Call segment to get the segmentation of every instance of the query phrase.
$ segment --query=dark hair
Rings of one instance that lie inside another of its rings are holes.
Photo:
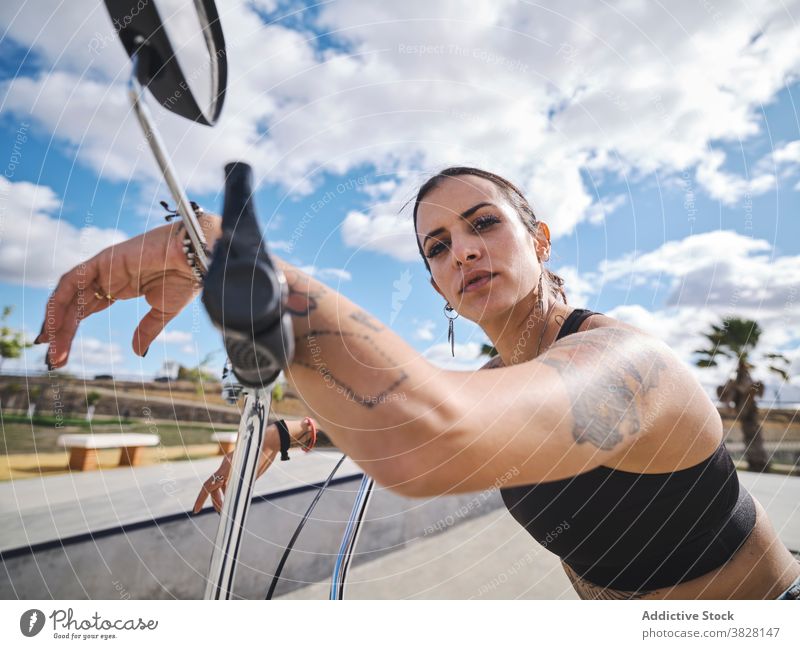
[[[469,167],[450,167],[441,171],[430,178],[419,188],[414,205],[413,214],[414,231],[419,250],[429,274],[430,267],[419,239],[416,235],[418,208],[425,195],[441,184],[446,179],[466,175],[476,176],[489,180],[499,187],[504,196],[516,211],[525,226],[534,237],[539,237],[539,222],[527,200],[522,193],[513,183],[498,175],[481,169]],[[562,278],[543,266],[544,280],[553,296],[562,299],[566,305],[567,300],[563,287],[565,282]]]

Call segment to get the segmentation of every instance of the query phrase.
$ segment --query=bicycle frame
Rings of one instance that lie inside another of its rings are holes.
[[[263,442],[271,398],[271,386],[255,390],[245,388],[246,396],[236,444],[231,462],[231,470],[211,559],[204,599],[232,599],[238,553],[240,549],[257,473],[258,462]]]

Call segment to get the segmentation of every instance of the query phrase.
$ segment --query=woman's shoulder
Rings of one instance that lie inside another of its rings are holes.
[[[655,340],[652,336],[640,329],[611,317],[605,314],[591,311],[589,315],[582,320],[575,333],[604,328],[620,330],[629,334],[635,334]],[[480,370],[500,368],[505,367],[503,360],[498,354],[488,360],[484,365],[479,368]],[[589,311],[586,308],[581,311]]]
[[[638,327],[622,321],[603,313],[591,312],[589,316],[584,318],[574,334],[592,332],[590,337],[562,337],[557,343],[567,340],[573,344],[600,342],[605,346],[629,345],[636,342],[650,347],[655,351],[662,353],[676,361],[674,353],[664,341],[656,336]]]
[[[593,331],[605,329],[624,332],[620,340],[628,336],[651,343],[651,349],[663,364],[661,375],[657,383],[654,404],[674,412],[674,417],[664,418],[665,426],[655,426],[634,445],[624,459],[615,468],[638,472],[659,473],[694,466],[714,452],[721,440],[721,422],[715,406],[686,364],[682,362],[670,347],[659,338],[639,328],[601,313],[594,313],[581,324],[578,331]],[[648,372],[651,366],[640,368]]]
[[[609,316],[603,313],[596,312],[592,312],[579,326],[578,331],[585,331],[605,327],[621,329],[649,337],[650,335],[639,328]]]
[[[480,368],[481,370],[486,369],[501,368],[506,366],[499,355],[493,357]]]

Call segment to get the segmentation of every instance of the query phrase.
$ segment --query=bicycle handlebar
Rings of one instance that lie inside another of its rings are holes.
[[[251,387],[263,387],[273,382],[281,370],[290,364],[294,351],[294,341],[290,315],[282,308],[288,296],[288,287],[281,271],[276,268],[269,255],[257,219],[252,199],[253,175],[250,165],[240,162],[233,162],[225,166],[225,194],[222,218],[222,235],[215,245],[205,282],[202,300],[211,319],[222,332],[226,349],[233,371],[242,384]]]

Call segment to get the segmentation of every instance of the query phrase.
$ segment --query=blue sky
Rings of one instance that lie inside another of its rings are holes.
[[[473,4],[412,2],[371,5],[343,0],[304,10],[300,5],[262,1],[225,3],[219,7],[229,46],[231,88],[219,126],[208,130],[159,113],[157,119],[190,195],[210,209],[221,206],[222,164],[237,157],[254,165],[259,181],[257,207],[273,251],[321,278],[385,322],[435,363],[468,370],[481,364],[477,351],[486,338],[476,326],[456,320],[457,358],[450,361],[442,299],[431,288],[413,239],[409,210],[399,210],[426,176],[451,163],[477,165],[499,172],[521,185],[554,235],[550,268],[565,278],[569,302],[614,316],[661,337],[689,364],[707,326],[728,313],[757,319],[764,329],[763,351],[784,351],[800,375],[800,129],[796,107],[800,98],[799,4],[732,5],[722,14],[706,3],[670,2],[669,11],[643,2],[575,3],[566,14],[544,5],[498,2]],[[123,83],[130,68],[101,3],[91,10],[66,2],[44,18],[32,3],[1,6],[0,123],[5,151],[0,151],[0,303],[16,306],[10,323],[35,336],[43,316],[49,281],[103,247],[161,223],[165,189],[126,103]],[[131,353],[130,338],[146,304],[132,300],[83,322],[68,369],[77,373],[155,374],[166,358],[193,365],[222,346],[198,302],[174,320],[144,360]],[[44,351],[38,348],[7,368],[39,368]],[[705,386],[722,379],[729,367],[697,372]],[[783,397],[800,399],[800,390],[787,385]]]

